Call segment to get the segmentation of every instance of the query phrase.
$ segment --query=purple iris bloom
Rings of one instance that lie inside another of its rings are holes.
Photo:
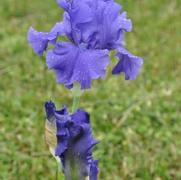
[[[50,102],[46,102],[45,105],[46,114],[48,123],[52,126],[55,126],[56,131],[57,143],[55,150],[55,156],[59,157],[61,161],[64,173],[67,179],[71,179],[72,175],[71,173],[75,171],[78,176],[77,179],[81,180],[85,179],[85,177],[89,176],[90,180],[97,180],[98,168],[98,160],[93,160],[92,155],[92,149],[94,145],[98,143],[93,137],[92,133],[92,129],[90,123],[90,118],[88,113],[83,110],[79,109],[74,113],[72,114],[69,113],[66,107],[64,107],[60,110],[56,110],[54,103]]]
[[[28,34],[28,40],[35,52],[37,54],[41,56],[47,49],[46,61],[49,69],[55,70],[57,82],[63,84],[67,87],[71,87],[75,82],[79,83],[82,89],[86,89],[91,87],[91,81],[94,79],[103,78],[105,75],[107,67],[109,63],[109,51],[113,50],[117,51],[118,63],[113,70],[113,74],[125,73],[126,80],[135,79],[140,70],[143,63],[142,58],[134,56],[125,49],[124,48],[124,32],[130,32],[132,28],[131,20],[126,18],[126,12],[122,12],[122,7],[113,0],[57,0],[59,6],[65,10],[63,21],[56,24],[50,32],[45,33],[36,31],[31,27]],[[66,36],[69,40],[69,42],[57,42],[58,36]],[[49,43],[55,47],[51,49],[48,49]]]

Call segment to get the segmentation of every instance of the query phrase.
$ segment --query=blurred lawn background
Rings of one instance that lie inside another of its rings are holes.
[[[84,93],[80,106],[88,111],[91,115],[91,119],[93,126],[94,134],[101,142],[95,149],[94,154],[100,161],[100,180],[138,180],[181,180],[181,51],[180,47],[181,39],[181,1],[177,0],[120,0],[119,3],[123,4],[123,9],[127,11],[134,24],[133,32],[126,35],[126,45],[129,50],[139,56],[143,57],[145,60],[142,71],[136,81],[124,81],[124,75],[114,76],[108,75],[105,80],[99,80],[94,82],[93,89]],[[51,180],[55,179],[56,163],[49,153],[44,141],[44,120],[45,116],[43,107],[44,101],[52,99],[60,107],[62,103],[71,106],[72,100],[71,93],[62,86],[55,83],[54,73],[47,70],[44,58],[37,57],[27,43],[26,36],[28,29],[31,25],[40,31],[50,30],[51,26],[60,19],[62,12],[54,0],[0,0],[0,114],[0,179],[5,180]],[[112,63],[117,62],[113,58]]]

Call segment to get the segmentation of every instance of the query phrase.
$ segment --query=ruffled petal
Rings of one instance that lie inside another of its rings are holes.
[[[42,56],[44,51],[47,49],[48,41],[50,41],[46,38],[42,38],[46,35],[44,34],[46,33],[38,32],[31,27],[28,32],[28,40],[30,44],[34,50],[37,55]]]
[[[98,12],[100,19],[98,22],[100,23],[100,26],[97,40],[100,42],[99,46],[104,49],[105,48],[112,49],[118,39],[120,39],[120,34],[122,33],[123,29],[120,23],[121,21],[120,14],[119,14],[121,10],[121,6],[113,1],[109,1],[102,3],[102,9]],[[120,44],[121,42],[123,40],[120,40]]]
[[[94,50],[83,48],[80,45],[79,47],[67,42],[63,42],[65,43],[58,43],[55,49],[51,50],[48,51],[47,56],[46,58],[48,67],[55,70],[58,83],[62,83],[67,86],[72,84],[75,82],[79,82],[81,86],[82,89],[86,89],[91,87],[91,80],[96,79],[104,76],[106,67],[108,65],[109,61],[108,51],[106,50]]]
[[[57,0],[58,4],[65,10],[69,17],[69,21],[71,25],[71,35],[68,36],[71,36],[73,42],[78,45],[79,44],[82,42],[82,33],[80,29],[79,30],[79,25],[83,24],[87,24],[89,22],[93,19],[93,12],[90,6],[90,0],[84,1],[86,0],[77,0],[71,1],[61,0]]]
[[[64,0],[60,0],[59,4],[64,4],[63,7],[68,7],[70,8],[65,8],[69,15],[69,20],[71,24],[71,34],[74,44],[86,43],[89,49],[116,49],[118,46],[123,45],[123,37],[124,31],[130,32],[132,28],[131,20],[126,18],[126,13],[124,12],[120,14],[121,10],[121,6],[112,0],[106,0],[108,1],[102,0],[76,0],[67,2]]]
[[[69,38],[70,30],[70,25],[69,18],[67,14],[68,13],[64,13],[64,18],[63,22],[56,23],[54,27],[52,28],[50,32],[39,32],[34,29],[31,26],[28,32],[28,41],[34,50],[34,51],[37,55],[42,56],[44,52],[47,48],[48,47],[48,43],[55,45],[56,41],[58,37],[58,36],[63,35],[61,36],[67,35]]]
[[[112,73],[113,74],[118,74],[122,72],[125,73],[125,80],[134,80],[137,76],[140,71],[141,68],[143,63],[143,59],[139,57],[135,56],[129,52],[125,49],[123,48],[119,48],[118,51],[117,56],[119,60],[118,64],[113,68]]]
[[[72,1],[71,8],[69,11],[69,14],[71,18],[71,21],[74,26],[75,27],[80,24],[85,23],[91,22],[90,21],[94,18],[92,17],[93,13],[92,10],[90,6],[90,1],[81,0],[77,1],[79,0],[75,1]]]
[[[79,23],[84,23],[89,22],[92,18],[92,10],[90,6],[90,3],[94,3],[94,0],[75,0],[71,1],[67,0],[57,0],[58,5],[66,11],[67,11],[71,18],[71,23],[73,26],[74,29]]]
[[[61,83],[67,85],[71,84],[70,80],[72,76],[75,62],[76,62],[78,54],[78,50],[73,44],[69,43],[65,43],[61,42],[63,43],[58,43],[55,49],[54,50],[50,50],[47,52],[46,61],[49,69],[54,69],[56,73],[56,78],[58,83]]]
[[[130,32],[132,28],[132,25],[131,20],[126,18],[126,13],[124,12],[120,14],[122,7],[118,4],[113,1],[108,1],[104,4],[105,8],[101,10],[103,11],[101,19],[103,19],[101,24],[100,33],[99,31],[100,44],[100,48],[114,49],[122,45],[123,45],[124,39],[124,31]]]
[[[127,14],[128,13],[124,12],[118,17],[120,18],[118,18],[120,23],[120,27],[124,30],[128,32],[131,32],[132,28],[132,24],[131,20],[126,18]]]

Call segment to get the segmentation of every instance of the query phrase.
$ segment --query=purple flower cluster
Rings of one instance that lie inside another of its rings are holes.
[[[57,0],[60,7],[64,9],[63,21],[56,24],[50,32],[38,32],[32,28],[29,29],[28,36],[28,40],[37,55],[43,56],[44,51],[47,51],[46,57],[46,61],[49,69],[55,70],[57,82],[63,84],[67,87],[72,87],[74,82],[78,82],[83,90],[91,87],[91,82],[93,79],[102,78],[105,76],[106,68],[109,63],[109,52],[114,49],[117,53],[116,56],[119,60],[117,65],[113,69],[112,74],[118,74],[124,72],[126,81],[135,79],[143,63],[142,58],[133,55],[124,48],[124,32],[130,32],[132,28],[131,20],[126,18],[126,13],[122,11],[121,6],[112,0]],[[69,42],[58,42],[58,36],[66,36],[69,40]],[[49,45],[53,45],[53,48],[51,49]]]
[[[66,107],[64,107],[60,110],[57,111],[55,105],[51,102],[46,102],[45,105],[46,114],[48,122],[51,126],[55,126],[57,139],[57,145],[55,149],[55,156],[58,156],[61,160],[64,173],[67,177],[65,178],[72,177],[71,173],[75,171],[78,177],[75,179],[84,180],[88,175],[90,180],[97,180],[98,168],[98,160],[93,160],[92,155],[92,149],[94,145],[98,143],[92,136],[92,131],[91,126],[89,120],[89,114],[83,110],[79,109],[73,114],[69,114],[69,113]]]

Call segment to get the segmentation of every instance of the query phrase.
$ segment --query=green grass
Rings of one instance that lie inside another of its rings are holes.
[[[120,0],[124,10],[128,11],[128,15],[134,21],[134,29],[132,33],[128,33],[126,37],[127,47],[129,50],[145,59],[144,65],[142,71],[137,80],[128,82],[124,81],[123,75],[115,76],[108,75],[105,80],[98,80],[93,83],[93,89],[86,91],[81,100],[81,107],[91,113],[91,119],[95,135],[101,142],[95,149],[94,154],[96,158],[100,159],[100,180],[172,180],[177,180],[181,179],[181,112],[180,108],[181,104],[181,73],[181,51],[180,47],[181,37],[181,25],[180,21],[181,13],[181,2],[178,0],[158,0],[154,1],[144,0]],[[52,99],[60,107],[62,103],[71,106],[72,100],[71,93],[62,86],[55,83],[54,73],[47,70],[44,58],[37,57],[27,43],[26,36],[28,28],[32,25],[39,30],[49,30],[54,23],[59,20],[62,13],[56,4],[54,0],[46,0],[42,1],[34,0],[28,0],[24,1],[16,0],[1,0],[0,5],[0,118],[0,179],[5,180],[55,180],[56,163],[49,153],[44,141],[44,114],[43,103],[47,100]]]

